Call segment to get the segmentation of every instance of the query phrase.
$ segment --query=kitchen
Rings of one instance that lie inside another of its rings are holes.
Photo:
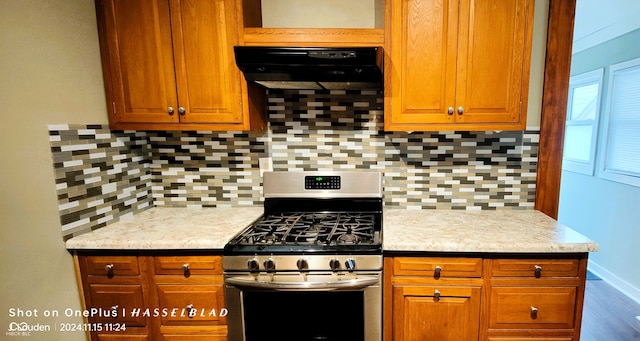
[[[50,35],[61,34],[47,41],[55,41],[54,47],[38,40],[25,47],[29,39],[11,41],[18,52],[22,46],[35,52],[20,56],[25,60],[33,60],[34,66],[16,70],[16,72],[37,72],[48,66],[55,65],[44,81],[34,82],[28,79],[40,79],[44,77],[13,77],[12,87],[30,90],[29,94],[38,94],[37,100],[22,96],[20,101],[11,98],[7,103],[17,103],[7,111],[15,113],[34,112],[39,115],[24,117],[32,120],[27,123],[20,120],[15,124],[26,124],[18,129],[11,127],[4,136],[17,141],[22,134],[42,143],[33,153],[33,143],[22,143],[18,148],[5,151],[9,155],[13,155],[17,163],[39,166],[12,171],[5,179],[24,179],[25,174],[30,174],[29,181],[16,181],[8,184],[11,193],[30,193],[26,195],[12,196],[12,228],[3,230],[7,235],[2,239],[16,241],[12,246],[3,246],[4,259],[15,259],[15,255],[20,255],[19,262],[12,263],[11,268],[20,268],[10,272],[20,277],[2,283],[14,283],[4,291],[16,292],[16,288],[31,293],[28,298],[18,294],[9,301],[10,306],[34,308],[44,305],[63,307],[73,304],[79,307],[73,269],[59,232],[50,230],[51,221],[58,221],[58,208],[52,203],[57,201],[53,192],[44,193],[43,189],[50,188],[55,182],[51,176],[49,142],[46,130],[48,124],[67,123],[91,125],[106,124],[105,107],[95,27],[95,17],[91,4],[70,4],[66,2],[40,11],[33,9],[33,15],[21,20],[31,19],[26,27],[38,27],[39,22],[50,23],[42,29]],[[167,136],[154,132],[158,145],[171,144],[171,140],[186,141],[206,138],[183,133]],[[48,251],[41,254],[31,253],[27,254],[18,250],[32,248],[34,244]],[[257,190],[250,184],[238,189],[242,197]],[[33,206],[33,200],[38,200],[36,207],[43,207],[39,215],[24,210]],[[176,196],[153,198],[158,203],[170,203]],[[518,144],[518,138],[507,135],[504,142]],[[57,104],[40,107],[46,99],[41,92],[51,96],[47,101]],[[282,166],[285,161],[273,155],[275,167]],[[48,47],[59,54],[51,53],[48,49],[42,52],[34,47]],[[42,263],[41,267],[26,271],[21,269]],[[401,146],[406,142],[400,137],[394,142]],[[48,16],[46,10],[61,14],[57,16]],[[483,132],[479,138],[492,139]],[[45,290],[40,285],[41,281],[48,283]],[[439,138],[435,136],[424,136],[427,140]],[[302,146],[300,154],[306,153],[306,147]],[[75,57],[70,63],[68,53]],[[59,32],[53,28],[69,30]],[[14,18],[6,23],[16,23]],[[31,33],[30,29],[24,29],[25,33]],[[230,194],[222,192],[222,198]],[[375,123],[378,118],[370,117]],[[68,36],[75,37],[70,42]],[[468,137],[454,136],[459,139]],[[284,118],[275,118],[283,122]],[[352,133],[345,128],[347,134]],[[402,191],[398,190],[398,198]],[[178,154],[182,151],[174,150]]]

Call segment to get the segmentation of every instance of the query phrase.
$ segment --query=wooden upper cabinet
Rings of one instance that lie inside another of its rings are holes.
[[[264,125],[264,119],[251,115],[246,84],[234,62],[233,48],[238,42],[236,24],[236,6],[233,0],[96,0],[111,129],[214,130],[246,130]]]
[[[385,62],[386,81],[385,86],[385,130],[465,130],[524,129],[526,124],[526,104],[528,89],[533,12],[533,0],[389,0],[387,6],[388,37],[386,47],[388,58]]]

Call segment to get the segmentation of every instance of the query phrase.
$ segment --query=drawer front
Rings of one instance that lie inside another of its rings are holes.
[[[579,272],[579,260],[570,259],[564,260],[556,260],[542,259],[536,260],[500,259],[492,261],[492,276],[497,277],[528,277],[532,278],[557,277],[577,277]]]
[[[97,339],[99,341],[148,341],[149,337],[146,335],[121,334],[120,334],[98,334]]]
[[[134,256],[86,256],[85,259],[87,271],[88,275],[93,275],[113,277],[120,276],[135,276],[140,274],[138,258]]]
[[[490,306],[490,328],[537,329],[570,329],[574,327],[574,316],[577,291],[577,287],[495,287],[491,289]]]
[[[432,277],[436,279],[440,278],[471,277],[482,277],[482,259],[478,258],[456,258],[422,257],[399,257],[394,259],[394,267],[393,272],[395,276],[413,276]]]
[[[518,337],[514,337],[508,336],[510,337],[491,337],[486,340],[493,341],[571,341],[574,339],[571,337]]]
[[[159,256],[154,258],[155,269],[155,273],[159,275],[182,275],[186,277],[199,274],[212,274],[221,275],[223,271],[221,257],[219,256]]]
[[[91,312],[94,308],[97,313],[93,317],[89,317],[89,321],[100,323],[115,323],[113,322],[125,323],[126,327],[144,327],[146,324],[146,319],[143,315],[145,308],[143,289],[142,285],[137,284],[125,285],[91,284],[89,287],[91,302],[91,307],[86,308]],[[113,313],[114,309],[117,313],[117,316]]]
[[[161,314],[162,325],[186,325],[191,324],[222,325],[226,324],[226,315],[224,303],[223,284],[197,285],[162,285],[157,285],[160,307],[168,309]]]

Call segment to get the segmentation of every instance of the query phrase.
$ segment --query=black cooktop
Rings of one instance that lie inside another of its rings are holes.
[[[326,252],[353,253],[379,253],[381,249],[381,214],[377,212],[353,212],[288,212],[265,214],[236,236],[225,246],[225,254],[241,254],[301,252],[314,253]]]

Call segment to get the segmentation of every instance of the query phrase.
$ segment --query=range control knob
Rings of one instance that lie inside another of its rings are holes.
[[[247,262],[248,271],[249,270],[251,272],[255,272],[259,271],[259,263],[257,259],[255,258],[251,259]]]
[[[275,271],[276,266],[274,261],[272,258],[268,258],[270,259],[265,260],[263,264],[266,271],[269,272]]]
[[[329,263],[330,269],[334,271],[339,270],[341,266],[340,261],[337,259],[331,259]]]
[[[307,260],[303,258],[299,258],[296,264],[298,269],[301,271],[308,271],[309,269],[309,265]]]
[[[352,258],[350,258],[345,261],[345,266],[347,270],[351,271],[355,270],[356,266],[356,263],[354,259]]]

